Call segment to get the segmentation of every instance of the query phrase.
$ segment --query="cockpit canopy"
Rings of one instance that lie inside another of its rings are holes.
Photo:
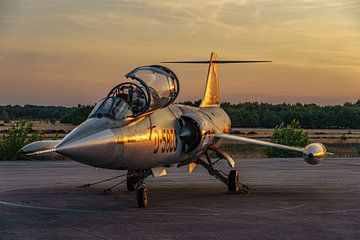
[[[134,81],[122,83],[116,86],[109,92],[108,96],[98,103],[91,113],[89,117],[98,117],[105,116],[117,119],[119,118],[132,117],[136,117],[143,114],[151,112],[157,109],[166,107],[174,101],[178,95],[179,91],[179,83],[175,74],[169,69],[163,66],[154,65],[150,66],[144,66],[136,68],[127,74],[126,77]]]
[[[179,83],[177,78],[175,74],[169,69],[163,66],[153,65],[151,66],[144,66],[136,68],[127,74],[126,77],[138,81],[141,85],[145,87],[149,98],[149,111],[156,110],[154,109],[165,107],[172,103],[178,95],[179,91]]]

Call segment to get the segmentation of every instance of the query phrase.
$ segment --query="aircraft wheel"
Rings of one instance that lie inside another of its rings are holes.
[[[127,176],[127,189],[130,193],[131,192],[135,191],[137,180],[135,176],[132,171],[128,171]]]
[[[237,170],[231,170],[228,177],[228,187],[229,191],[234,192],[239,191],[240,182],[239,178],[239,174]]]
[[[138,207],[143,208],[149,207],[148,206],[148,189],[145,187],[139,187],[137,190],[136,194]]]

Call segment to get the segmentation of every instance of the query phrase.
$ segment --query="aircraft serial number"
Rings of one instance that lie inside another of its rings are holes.
[[[160,153],[175,152],[177,148],[176,130],[172,129],[163,129],[162,131],[157,129],[153,129],[153,133],[154,149],[153,153],[157,153],[160,151],[162,152]]]

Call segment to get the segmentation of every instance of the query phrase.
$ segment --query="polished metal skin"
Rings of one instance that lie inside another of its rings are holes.
[[[125,170],[129,170],[130,178],[135,172],[134,179],[127,180],[138,183],[138,197],[147,201],[146,191],[143,187],[143,180],[151,173],[155,176],[161,176],[166,174],[165,167],[177,165],[178,167],[188,165],[190,174],[198,164],[208,169],[209,173],[233,189],[234,185],[238,186],[238,173],[233,171],[227,176],[214,168],[214,164],[209,157],[209,151],[213,151],[216,155],[225,160],[234,168],[235,162],[229,154],[218,148],[224,140],[235,141],[301,152],[308,164],[317,164],[328,154],[325,147],[321,144],[314,143],[304,148],[288,146],[238,136],[230,135],[231,127],[230,118],[220,106],[219,82],[217,65],[227,63],[242,63],[265,62],[269,61],[225,61],[217,60],[217,55],[213,52],[209,61],[192,61],[172,62],[176,63],[208,63],[209,67],[204,97],[199,108],[182,105],[173,103],[179,92],[179,82],[175,74],[169,69],[163,66],[155,65],[136,68],[126,75],[129,81],[115,86],[104,99],[99,102],[90,115],[88,119],[73,130],[62,141],[42,141],[29,144],[20,150],[22,154],[31,159],[41,159],[65,157],[89,165],[102,168]],[[139,206],[147,205],[147,203],[139,201]]]
[[[213,145],[220,140],[215,138],[206,132],[220,133],[229,132],[230,128],[230,120],[224,111],[220,108],[208,108],[200,110],[196,108],[182,105],[170,105],[168,107],[156,110],[151,114],[136,119],[117,121],[106,118],[92,118],[88,119],[71,132],[60,142],[55,147],[56,152],[68,158],[90,165],[103,168],[118,169],[128,169],[132,170],[153,168],[178,163],[193,157],[201,153],[209,146]],[[184,143],[178,138],[178,134],[181,130],[179,120],[182,115],[193,115],[199,118],[199,122],[203,123],[203,133],[202,140],[197,149],[189,153],[184,153]],[[212,122],[205,122],[210,120],[211,115]]]

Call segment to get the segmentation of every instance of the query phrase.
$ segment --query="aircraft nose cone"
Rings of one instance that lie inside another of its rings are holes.
[[[98,166],[100,167],[107,163],[111,162],[116,154],[120,151],[120,145],[115,144],[115,136],[112,130],[102,123],[103,127],[101,127],[100,120],[96,119],[93,120],[89,119],[71,132],[55,147],[57,153],[74,160],[82,163],[94,166]]]

